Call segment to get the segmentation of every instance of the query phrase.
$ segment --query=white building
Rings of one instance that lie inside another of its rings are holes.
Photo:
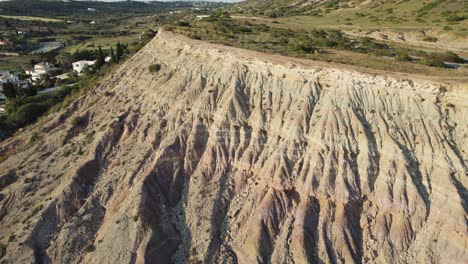
[[[24,89],[29,88],[29,84],[27,80],[20,80],[18,76],[15,74],[5,70],[0,70],[0,85],[8,82],[12,83],[12,84]]]
[[[50,74],[53,71],[58,69],[53,66],[54,65],[47,63],[49,62],[44,62],[35,65],[33,70],[27,71],[26,70],[26,74],[31,75],[31,80],[34,81],[40,80],[42,78],[46,75]]]
[[[17,84],[19,81],[19,77],[10,72],[5,70],[0,70],[0,82],[1,84],[9,82],[13,84]]]
[[[91,61],[81,60],[83,61],[78,61],[73,63],[73,70],[78,73],[78,74],[82,72],[84,68],[88,67],[95,64],[96,61]]]

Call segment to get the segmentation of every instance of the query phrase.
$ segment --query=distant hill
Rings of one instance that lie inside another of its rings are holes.
[[[109,3],[111,2],[85,1],[70,1],[48,0],[16,0],[12,1],[0,2],[0,14],[16,15],[45,16],[50,16],[54,17],[75,14],[78,12],[87,12],[87,8],[91,7],[102,12],[124,12],[130,10],[140,13],[151,13],[158,9],[174,7],[174,2],[151,2],[147,3],[139,1],[127,2],[129,1]],[[189,2],[179,3],[179,6],[185,6],[189,7],[193,4]]]
[[[448,11],[464,13],[468,13],[468,2],[464,0],[451,0],[453,1],[441,0],[424,1],[418,0],[259,0],[248,0],[239,4],[238,7],[248,13],[264,14],[271,16],[309,15],[316,15],[318,16],[334,12],[364,10],[368,11],[386,9],[392,8],[394,13],[413,12],[417,14],[433,12],[444,12]]]

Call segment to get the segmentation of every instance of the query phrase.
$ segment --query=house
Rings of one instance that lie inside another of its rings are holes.
[[[95,64],[96,61],[90,61],[82,60],[80,61],[75,62],[71,65],[73,65],[73,70],[78,73],[78,74],[82,72],[84,68],[88,67]]]
[[[53,65],[48,63],[49,62],[41,62],[43,63],[36,64],[34,67],[34,71],[41,74],[46,74],[50,73],[53,69],[54,67]]]
[[[26,71],[26,74],[31,75],[31,79],[32,81],[36,81],[41,79],[46,75],[50,75],[51,72],[58,70],[58,68],[54,67],[54,65],[47,62],[43,62],[35,65],[34,66],[33,70]]]
[[[4,70],[0,70],[0,85],[8,82],[12,83],[14,85],[24,89],[29,88],[29,84],[27,80],[20,80],[17,74]]]
[[[19,81],[19,77],[9,71],[5,70],[0,70],[0,83],[3,84],[9,82],[13,84],[17,84]]]

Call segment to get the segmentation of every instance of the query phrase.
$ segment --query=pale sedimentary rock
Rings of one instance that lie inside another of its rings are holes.
[[[0,165],[0,237],[8,249],[3,259],[7,263],[172,263],[463,263],[468,261],[466,212],[467,208],[468,91],[466,86],[358,72],[352,69],[212,45],[161,32],[157,37],[93,90],[62,112],[50,116],[28,132],[2,143],[2,148],[12,148],[12,156]],[[29,137],[35,131],[42,135],[39,143],[28,143]],[[149,73],[148,66],[156,63],[162,66],[158,73]],[[76,116],[80,116],[81,122],[70,122]]]

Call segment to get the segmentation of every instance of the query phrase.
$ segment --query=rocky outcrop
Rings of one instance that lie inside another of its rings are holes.
[[[467,173],[468,93],[464,84],[443,84],[420,79],[361,72],[354,69],[213,45],[163,32],[87,95],[83,96],[63,113],[50,116],[32,131],[42,133],[42,142],[21,147],[0,165],[0,175],[14,172],[15,178],[2,188],[0,204],[2,211],[0,236],[8,251],[2,261],[10,263],[345,263],[467,263]],[[2,144],[3,148],[27,145],[28,132]],[[150,74],[148,66],[160,63],[161,70]]]

